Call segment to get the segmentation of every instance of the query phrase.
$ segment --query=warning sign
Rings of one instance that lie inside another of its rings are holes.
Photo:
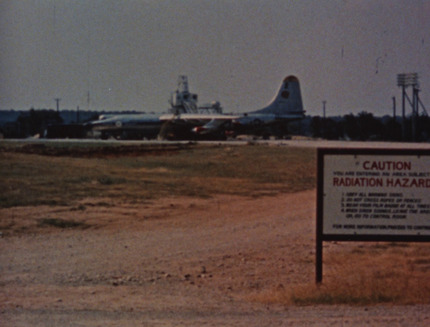
[[[430,236],[430,151],[426,150],[418,151],[405,150],[345,149],[320,149],[318,159],[319,172],[318,211],[321,221],[323,235],[411,235]]]
[[[337,240],[342,241],[397,241],[430,242],[430,149],[413,150],[357,149],[318,149],[316,254],[316,283],[322,282],[323,241]]]

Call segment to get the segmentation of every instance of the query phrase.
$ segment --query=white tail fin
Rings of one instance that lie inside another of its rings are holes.
[[[285,78],[282,83],[280,89],[275,97],[268,106],[254,112],[260,114],[275,114],[281,118],[284,116],[304,116],[304,113],[301,94],[299,81],[297,77],[291,75]]]

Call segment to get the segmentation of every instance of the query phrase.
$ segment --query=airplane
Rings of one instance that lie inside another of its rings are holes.
[[[160,132],[159,137],[170,139],[180,138],[191,139],[224,139],[228,137],[234,137],[241,134],[249,134],[266,137],[272,135],[283,137],[288,133],[287,124],[293,121],[302,119],[305,117],[304,113],[299,81],[297,77],[290,75],[285,78],[282,82],[278,92],[271,102],[264,108],[251,112],[239,115],[231,115],[220,112],[199,114],[195,112],[176,112],[166,115],[162,115],[159,119],[165,122]]]
[[[248,134],[266,137],[270,135],[281,137],[288,133],[287,124],[292,121],[303,119],[304,113],[298,77],[292,75],[285,78],[282,82],[278,92],[271,102],[265,107],[259,110],[243,114],[224,114],[220,102],[214,101],[204,106],[197,106],[198,95],[189,92],[187,76],[181,75],[178,79],[178,88],[171,95],[169,113],[160,115],[148,114],[103,115],[97,120],[87,123],[92,129],[94,135],[98,135],[103,139],[111,137],[119,139],[141,139],[145,138],[149,139],[156,138],[163,140],[179,140],[224,139],[242,134]]]
[[[86,123],[86,126],[91,129],[94,137],[104,139],[112,138],[119,139],[152,139],[159,138],[160,131],[166,131],[166,122],[160,119],[161,115],[141,113],[143,114],[103,114],[96,120]],[[175,115],[186,113],[202,114],[215,113],[219,114],[223,112],[219,102],[215,102],[199,107],[197,105],[198,95],[189,92],[188,81],[187,76],[181,75],[178,79],[178,86],[176,91],[172,93],[169,101],[170,105],[169,112]],[[199,124],[198,120],[192,123],[188,120],[187,127],[191,132],[191,128]],[[187,137],[192,139],[197,136],[191,133]]]
[[[162,122],[159,118],[159,115],[153,114],[121,114],[115,115],[105,114],[100,116],[99,119],[86,123],[87,127],[91,128],[94,137],[99,137],[103,139],[113,138],[118,139],[156,139],[161,128]]]

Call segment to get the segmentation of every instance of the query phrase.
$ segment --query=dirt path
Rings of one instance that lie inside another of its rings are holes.
[[[353,307],[347,306],[310,306],[306,307],[267,305],[252,301],[254,295],[314,280],[315,191],[255,199],[236,198],[221,196],[209,200],[193,199],[164,199],[142,206],[118,203],[107,205],[99,200],[86,199],[80,208],[49,207],[4,209],[0,211],[1,218],[9,223],[11,233],[0,238],[0,326],[273,326],[430,326],[430,305]],[[60,229],[36,224],[46,218],[74,219],[91,227],[84,229]]]

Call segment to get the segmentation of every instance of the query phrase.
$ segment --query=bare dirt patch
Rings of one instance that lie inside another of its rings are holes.
[[[136,204],[88,197],[72,207],[37,206],[2,209],[0,215],[10,220],[9,234],[0,237],[0,325],[5,326],[198,326],[260,326],[265,325],[302,326],[427,326],[430,322],[430,308],[428,304],[406,305],[320,305],[298,306],[275,301],[262,300],[261,295],[276,294],[314,281],[315,190],[258,198],[220,195],[207,199],[185,198],[164,198]],[[335,265],[339,253],[344,256],[358,250],[374,255],[387,250],[393,255],[389,245],[362,245],[327,243],[324,249],[328,261]],[[413,262],[415,269],[423,269],[428,274],[428,245],[412,245],[398,248],[401,257],[421,250],[420,258]],[[88,228],[76,226],[63,227],[39,223],[41,219],[59,219],[84,223]],[[345,269],[335,271],[326,266],[328,276],[341,277]],[[384,267],[368,267],[369,270],[385,272]]]

